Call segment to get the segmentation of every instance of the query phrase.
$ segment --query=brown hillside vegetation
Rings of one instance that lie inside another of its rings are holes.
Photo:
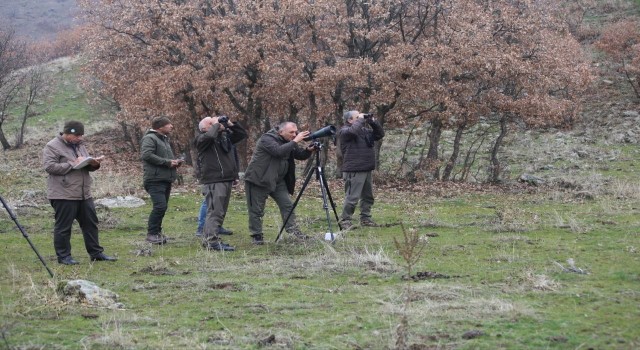
[[[441,3],[433,0],[409,1],[396,4],[357,2],[288,0],[273,6],[255,6],[251,3],[224,3],[214,7],[208,1],[153,3],[81,1],[82,15],[87,24],[89,72],[101,80],[103,93],[113,98],[120,108],[118,118],[136,128],[144,128],[152,116],[162,114],[171,116],[178,125],[176,136],[185,146],[192,137],[198,122],[204,114],[229,114],[249,129],[248,147],[240,147],[243,162],[249,158],[248,150],[259,135],[280,120],[295,120],[306,128],[315,129],[327,123],[339,123],[342,113],[354,109],[374,112],[381,124],[388,128],[428,126],[428,149],[417,163],[407,163],[403,172],[419,179],[469,180],[471,163],[465,163],[463,172],[453,169],[464,155],[460,149],[480,138],[487,138],[482,158],[487,154],[485,181],[500,182],[504,169],[499,156],[506,135],[516,124],[535,129],[571,125],[579,114],[579,97],[589,85],[591,74],[580,48],[562,16],[570,14],[555,2],[485,2],[470,0]],[[456,132],[453,149],[445,160],[440,153],[442,133],[451,130]]]

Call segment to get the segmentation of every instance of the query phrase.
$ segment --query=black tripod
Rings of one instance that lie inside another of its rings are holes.
[[[342,229],[339,220],[335,205],[332,199],[328,185],[324,176],[324,172],[320,162],[320,152],[323,147],[321,143],[316,140],[313,144],[316,149],[315,156],[315,171],[316,177],[320,182],[321,191],[323,203],[323,209],[325,210],[328,229],[327,233],[329,234],[331,242],[334,242],[335,238],[332,228],[329,211],[328,202],[330,203],[334,213],[339,228]],[[283,231],[289,219],[297,205],[310,180],[314,173],[313,169],[310,169],[303,184],[301,189],[296,198],[291,209],[286,217],[275,241],[277,242],[280,238]]]
[[[16,216],[14,214],[4,199],[0,195],[0,201],[18,228],[21,232],[23,236],[28,242],[31,247],[38,257],[52,278],[54,277],[53,272],[49,269],[44,260],[35,247],[31,241],[28,235],[24,229],[17,220]]]

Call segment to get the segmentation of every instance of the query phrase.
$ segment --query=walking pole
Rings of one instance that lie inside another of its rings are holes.
[[[0,197],[0,201],[8,213],[9,215],[21,232],[23,236],[28,242],[31,247],[38,257],[48,272],[52,279],[54,277],[53,273],[46,264],[44,260],[37,250],[24,229],[20,224],[12,211],[1,195]]]

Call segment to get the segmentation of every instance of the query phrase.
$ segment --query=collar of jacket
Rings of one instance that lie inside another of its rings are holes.
[[[155,133],[157,137],[164,139],[168,139],[168,135],[165,135],[161,133],[156,130],[152,129],[149,129],[148,133],[149,132]]]
[[[284,143],[289,142],[283,137],[279,134],[278,130],[274,128],[274,129],[269,130],[266,134],[271,136]]]

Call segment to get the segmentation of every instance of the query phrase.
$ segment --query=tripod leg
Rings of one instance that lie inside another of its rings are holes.
[[[341,230],[343,229],[340,223],[339,217],[337,213],[335,204],[332,198],[328,185],[328,183],[323,179],[322,183],[326,191],[327,196],[333,210],[336,220],[338,224],[339,229]]]
[[[19,222],[18,222],[17,218],[7,204],[2,196],[0,196],[0,201],[6,210],[13,221],[21,232],[23,236],[27,241],[51,277],[51,278],[55,277],[53,273],[46,264],[43,258],[39,253],[26,232]]]
[[[291,209],[287,215],[277,236],[275,240],[277,242],[280,238],[282,233],[286,226],[300,199],[310,180],[313,175],[314,171],[309,171],[300,191],[299,192],[291,208]]]
[[[334,241],[335,238],[333,233],[327,201],[328,194],[326,181],[324,177],[322,168],[318,165],[318,178],[320,182],[321,191],[323,203],[323,207],[326,214],[326,218],[328,226],[328,231],[331,236],[331,241]]]

